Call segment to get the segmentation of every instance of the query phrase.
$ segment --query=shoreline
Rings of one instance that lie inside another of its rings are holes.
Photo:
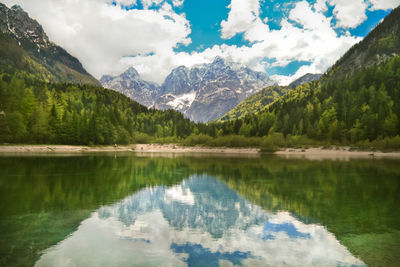
[[[304,158],[313,160],[334,159],[348,160],[351,158],[387,158],[400,159],[400,151],[391,152],[373,151],[352,150],[350,147],[336,147],[325,149],[321,147],[314,147],[305,149],[291,148],[287,148],[274,152],[274,154],[287,158]]]
[[[170,144],[160,145],[162,144],[131,144],[133,145],[110,146],[97,146],[69,145],[0,145],[0,154],[33,153],[81,153],[104,152],[124,152],[147,153],[211,153],[256,154],[260,153],[260,149],[256,148],[241,148],[219,147],[203,147],[199,146],[189,147]]]
[[[93,146],[93,147],[77,145],[0,145],[0,154],[4,156],[15,154],[28,154],[32,153],[45,154],[78,154],[104,152],[132,152],[142,154],[153,153],[166,154],[164,153],[191,154],[223,154],[256,155],[261,155],[260,148],[242,148],[220,147],[207,147],[197,146],[189,147],[171,144],[131,144],[133,145],[113,146]],[[392,152],[368,151],[362,151],[352,150],[348,147],[335,147],[327,149],[318,147],[304,149],[292,148],[287,148],[271,153],[282,157],[293,158],[326,159],[346,159],[351,157],[366,158],[400,158],[400,151]]]

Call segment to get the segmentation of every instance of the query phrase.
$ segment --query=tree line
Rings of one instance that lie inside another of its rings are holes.
[[[17,72],[13,74],[0,74],[0,142],[19,143],[87,144],[124,144],[145,141],[150,136],[161,138],[173,136],[183,138],[191,133],[195,124],[176,111],[159,111],[147,108],[114,91],[95,86],[60,83],[47,83],[30,74],[23,72]]]
[[[162,111],[147,108],[117,92],[94,86],[62,83],[46,83],[31,74],[20,71],[13,74],[0,74],[0,142],[15,143],[94,144],[120,144],[153,142],[170,143],[181,143],[187,145],[236,146],[284,146],[313,145],[325,143],[346,145],[353,144],[368,144],[386,142],[386,146],[400,147],[400,61],[400,55],[380,65],[376,65],[365,68],[348,77],[340,79],[329,73],[324,75],[321,80],[302,85],[289,92],[257,113],[248,114],[243,118],[221,122],[212,122],[207,124],[191,122],[180,113],[172,110]]]
[[[398,136],[400,132],[400,56],[396,56],[381,65],[374,65],[360,70],[349,77],[338,79],[334,74],[327,74],[320,80],[302,85],[289,92],[256,114],[249,114],[243,118],[221,123],[214,123],[210,125],[213,129],[208,130],[211,136],[238,135],[249,137],[261,137],[270,135],[274,133],[280,133],[284,138],[288,136],[302,136],[317,141],[324,141],[342,144],[355,144],[361,142],[370,142]]]

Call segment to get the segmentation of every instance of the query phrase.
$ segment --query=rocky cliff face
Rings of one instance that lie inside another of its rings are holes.
[[[135,69],[131,67],[120,75],[115,77],[108,75],[104,75],[100,80],[101,84],[106,88],[109,88],[119,92],[135,100],[141,104],[149,107],[154,105],[154,98],[158,96],[160,88],[157,84],[150,82],[145,81],[141,78],[139,74]]]
[[[43,72],[50,72],[50,80],[55,81],[78,83],[86,83],[100,85],[100,83],[85,70],[79,60],[72,56],[64,49],[50,41],[40,24],[35,20],[29,17],[28,13],[23,10],[20,6],[16,5],[9,8],[0,2],[0,31],[2,35],[2,42],[10,46],[18,46],[23,49],[36,64],[41,65],[34,71]],[[11,63],[16,64],[15,59],[10,58]],[[10,42],[10,37],[15,40],[15,44]],[[6,61],[5,57],[3,60]]]
[[[173,70],[166,78],[163,84],[160,86],[144,81],[137,75],[130,77],[122,75],[116,77],[106,76],[102,77],[101,82],[104,86],[118,91],[147,106],[151,106],[161,110],[170,109],[178,110],[190,119],[197,122],[205,122],[213,120],[224,114],[233,108],[244,99],[256,93],[266,86],[272,85],[275,83],[263,73],[254,71],[239,64],[224,61],[222,58],[218,57],[211,63],[198,65],[190,69],[184,66],[181,66]]]
[[[21,7],[17,5],[12,6],[10,9],[4,5],[0,3],[0,29],[2,33],[6,33],[10,34],[19,41],[21,46],[23,42],[27,46],[31,46],[31,48],[35,48],[40,51],[41,48],[49,47],[50,43],[51,44],[48,38],[41,25],[35,20],[30,18],[28,14]]]

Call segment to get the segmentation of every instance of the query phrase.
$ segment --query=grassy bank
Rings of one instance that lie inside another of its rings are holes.
[[[261,137],[248,137],[241,135],[231,135],[215,137],[203,134],[192,134],[186,138],[170,137],[158,138],[141,133],[136,135],[131,144],[119,144],[118,148],[127,147],[136,144],[173,144],[186,147],[200,147],[219,148],[223,147],[232,148],[259,148],[261,152],[273,152],[288,148],[302,149],[313,148],[323,148],[327,149],[341,147],[346,147],[350,150],[359,151],[376,151],[389,152],[400,151],[400,136],[380,138],[373,141],[365,140],[353,143],[347,141],[341,142],[322,141],[311,139],[304,135],[290,135],[284,136],[280,133],[273,133],[267,136]],[[109,148],[113,150],[114,146],[96,145],[90,142],[88,148]],[[10,144],[4,143],[4,145],[12,146],[29,145],[27,144]],[[64,146],[57,144],[52,144],[55,146]],[[80,145],[71,145],[75,147],[80,147]],[[47,144],[41,144],[45,146]]]
[[[202,134],[193,134],[183,139],[179,139],[175,137],[165,138],[155,138],[142,136],[136,140],[136,143],[153,143],[166,144],[173,143],[186,146],[228,147],[250,147],[259,148],[265,152],[272,152],[284,148],[301,148],[320,147],[329,148],[339,146],[347,146],[354,150],[383,151],[387,152],[400,150],[400,136],[381,138],[379,138],[373,141],[365,140],[354,143],[346,141],[340,143],[338,142],[324,141],[314,140],[302,135],[301,136],[291,135],[284,136],[280,133],[274,133],[267,136],[261,137],[248,137],[241,135],[233,135],[214,137]]]

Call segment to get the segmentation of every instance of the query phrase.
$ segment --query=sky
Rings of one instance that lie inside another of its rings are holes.
[[[400,0],[302,0],[298,1],[276,0],[3,0],[9,7],[15,4],[19,5],[41,24],[51,40],[79,59],[88,71],[98,79],[104,74],[116,75],[133,66],[144,79],[161,84],[172,69],[182,65],[189,67],[199,64],[211,62],[217,56],[246,65],[254,70],[264,72],[283,85],[307,73],[323,73],[353,45],[361,40],[394,8],[400,5]]]

